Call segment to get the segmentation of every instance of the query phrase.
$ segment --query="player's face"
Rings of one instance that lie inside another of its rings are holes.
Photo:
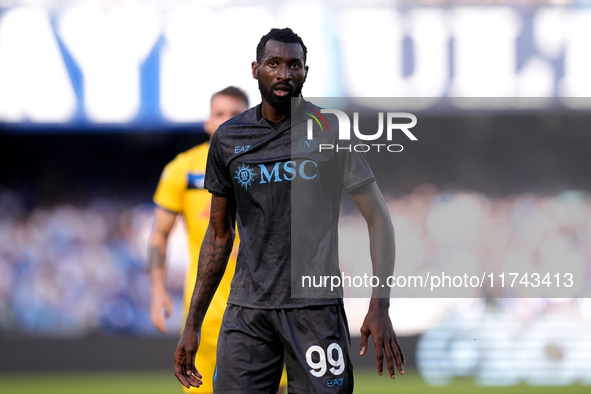
[[[299,97],[307,75],[308,70],[308,66],[305,66],[303,48],[297,43],[284,43],[272,40],[269,40],[266,45],[261,65],[253,61],[253,77],[259,81],[259,87],[263,99],[279,112],[289,112],[292,97]]]
[[[224,122],[248,109],[245,103],[241,100],[232,96],[221,94],[214,96],[211,103],[211,112],[210,117],[206,122],[204,126],[206,132],[211,136],[218,128]]]

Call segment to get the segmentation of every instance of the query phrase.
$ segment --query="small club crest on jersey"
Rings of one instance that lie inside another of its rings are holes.
[[[314,139],[309,140],[304,136],[299,140],[298,145],[299,148],[301,152],[305,153],[309,153],[313,151],[317,146],[317,141]]]

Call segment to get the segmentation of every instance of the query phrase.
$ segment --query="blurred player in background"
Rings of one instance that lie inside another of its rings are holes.
[[[172,313],[173,301],[165,287],[166,265],[166,252],[169,235],[178,216],[184,217],[188,232],[190,255],[190,263],[184,289],[183,316],[186,316],[197,274],[197,266],[200,248],[209,222],[211,195],[203,186],[209,143],[203,143],[179,155],[165,167],[154,196],[156,206],[154,228],[150,241],[149,259],[152,282],[152,294],[150,315],[152,323],[159,331],[166,333],[166,319]],[[230,290],[230,285],[235,269],[235,253],[233,253],[204,321],[202,345],[196,357],[206,378],[200,390],[193,389],[185,391],[195,391],[201,393],[213,393],[212,383],[216,359],[217,339]],[[211,137],[222,123],[248,109],[249,103],[246,94],[240,89],[230,86],[214,94],[211,99],[211,113],[203,128]],[[237,251],[237,238],[233,249]]]

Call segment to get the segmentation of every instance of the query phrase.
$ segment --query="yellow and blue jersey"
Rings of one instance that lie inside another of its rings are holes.
[[[183,316],[186,318],[196,279],[200,249],[209,222],[211,199],[211,194],[203,187],[209,144],[204,143],[180,154],[166,166],[161,176],[154,198],[155,204],[164,209],[183,216],[187,228],[189,241],[190,260],[185,281],[183,309]],[[211,303],[203,323],[201,343],[197,355],[195,363],[197,368],[204,378],[204,385],[196,391],[201,393],[213,392],[212,382],[215,365],[215,359],[218,335],[230,291],[230,284],[235,271],[238,237],[236,237],[234,248],[223,278]]]

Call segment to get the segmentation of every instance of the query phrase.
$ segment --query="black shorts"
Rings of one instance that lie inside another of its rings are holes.
[[[329,393],[334,394],[353,393],[353,370],[349,355],[350,339],[345,313],[342,305],[319,306],[290,309],[253,309],[229,304],[225,312],[218,342],[216,370],[213,385],[215,393],[263,393],[276,394],[279,384],[284,363],[286,364],[289,394],[310,393]]]

